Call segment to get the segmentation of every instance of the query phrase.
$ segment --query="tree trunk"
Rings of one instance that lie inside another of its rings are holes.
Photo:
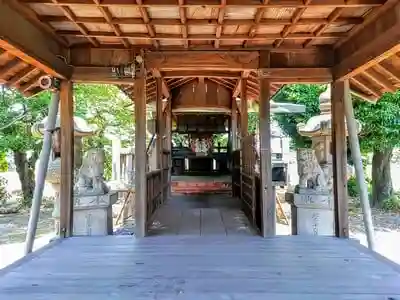
[[[37,159],[37,155],[35,152],[28,160],[26,152],[20,151],[14,151],[14,159],[17,172],[20,180],[23,197],[23,205],[29,207],[30,207],[32,200],[35,184],[35,163]]]
[[[391,174],[391,169],[390,165],[393,151],[393,148],[388,148],[381,151],[374,151],[373,155],[372,164],[372,206],[376,207],[380,205],[382,201],[393,195],[393,190]]]

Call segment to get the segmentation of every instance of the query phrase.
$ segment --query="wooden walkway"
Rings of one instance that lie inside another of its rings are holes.
[[[153,224],[150,228],[150,235],[193,235],[197,236],[220,235],[255,235],[256,233],[252,228],[243,212],[240,209],[240,201],[222,193],[221,195],[201,195],[173,196],[171,200],[157,211],[154,220]]]
[[[256,236],[175,236],[150,237],[138,240],[130,236],[122,236],[70,238],[54,244],[44,251],[26,259],[0,273],[0,299],[9,300],[86,300],[133,299],[137,300],[158,299],[208,300],[212,299],[263,300],[267,299],[282,300],[393,300],[400,299],[400,274],[390,265],[374,257],[366,251],[362,251],[350,241],[324,237],[285,236],[267,239]]]

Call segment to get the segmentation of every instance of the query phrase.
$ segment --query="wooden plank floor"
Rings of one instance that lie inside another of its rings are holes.
[[[157,211],[155,215],[153,224],[150,228],[149,235],[195,235],[199,236],[218,235],[255,235],[256,233],[250,225],[247,218],[241,210],[239,200],[223,194],[215,195],[199,195],[173,196],[171,200]]]
[[[269,299],[280,300],[396,300],[400,299],[400,274],[389,265],[360,250],[349,241],[326,237],[313,237],[285,236],[267,239],[256,236],[187,236],[155,236],[137,240],[131,236],[85,237],[78,237],[67,239],[26,261],[0,273],[0,299],[9,300],[80,300],[133,299],[137,300],[158,299],[208,300],[212,299],[263,300]]]

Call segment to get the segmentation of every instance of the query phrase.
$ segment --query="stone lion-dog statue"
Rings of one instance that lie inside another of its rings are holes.
[[[105,183],[103,177],[104,171],[104,167],[105,155],[104,150],[100,149],[90,149],[86,154],[83,159],[82,164],[79,170],[78,179],[75,185],[75,190],[76,194],[81,195],[103,195],[108,193],[109,189]]]
[[[297,158],[299,181],[299,188],[307,189],[311,189],[320,192],[325,191],[327,187],[327,183],[324,170],[321,167],[316,157],[314,149],[309,148],[301,148],[297,150]]]

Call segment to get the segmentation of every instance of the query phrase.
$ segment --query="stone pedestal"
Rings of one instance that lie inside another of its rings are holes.
[[[78,236],[88,236],[111,235],[113,232],[112,205],[118,200],[118,195],[116,192],[102,195],[86,196],[75,196],[74,205],[73,235]]]
[[[332,236],[335,234],[333,204],[333,197],[329,194],[324,194],[310,193],[300,191],[300,192],[294,194],[294,204],[297,209],[297,235],[317,235]]]

